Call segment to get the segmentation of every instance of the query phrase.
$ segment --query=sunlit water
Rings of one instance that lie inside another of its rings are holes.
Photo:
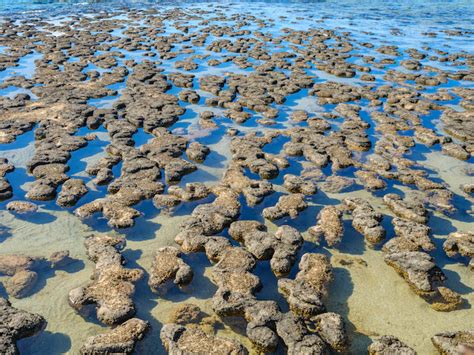
[[[373,337],[386,334],[395,335],[422,354],[435,353],[429,338],[437,332],[470,328],[473,324],[474,282],[471,271],[458,260],[447,258],[442,250],[442,243],[447,234],[456,230],[472,230],[472,217],[465,212],[471,207],[458,186],[471,180],[462,170],[473,162],[462,162],[441,154],[439,147],[416,146],[414,158],[433,171],[433,176],[442,179],[458,197],[460,212],[449,217],[433,212],[429,222],[438,251],[434,253],[436,261],[448,277],[447,286],[461,294],[468,304],[464,309],[447,313],[437,312],[412,292],[404,280],[384,262],[382,252],[366,248],[362,236],[353,230],[349,221],[345,223],[346,233],[340,249],[325,248],[312,243],[310,236],[300,254],[307,252],[322,252],[331,254],[335,277],[327,304],[329,309],[345,316],[352,343],[350,353],[364,353]],[[39,213],[27,218],[18,218],[5,210],[6,201],[0,204],[0,222],[8,231],[0,237],[0,254],[17,253],[44,257],[55,251],[67,249],[77,261],[64,271],[42,273],[36,291],[26,299],[10,299],[15,307],[42,314],[49,323],[44,333],[20,342],[20,350],[26,354],[77,353],[87,337],[107,330],[92,317],[83,318],[68,305],[67,296],[70,290],[87,282],[94,266],[86,257],[82,239],[95,231],[110,232],[105,219],[98,217],[86,223],[74,216],[71,210],[60,209],[52,202],[41,203]],[[434,48],[473,52],[474,36],[451,37],[440,31],[453,29],[474,30],[474,8],[471,1],[403,1],[399,2],[337,1],[315,2],[224,2],[226,14],[246,13],[275,20],[274,25],[266,30],[279,35],[282,28],[306,29],[310,26],[349,31],[356,40],[380,44],[394,44],[403,49],[428,45]],[[137,352],[147,354],[164,352],[159,336],[161,325],[167,321],[170,312],[178,302],[192,302],[212,315],[210,300],[216,289],[206,276],[211,265],[202,253],[183,257],[194,269],[195,278],[186,292],[172,290],[162,299],[149,291],[146,277],[138,283],[134,298],[138,317],[148,320],[152,327],[146,338],[137,345]],[[119,231],[127,237],[127,247],[124,253],[130,267],[150,268],[153,252],[159,247],[173,244],[179,225],[199,202],[183,204],[171,216],[161,213],[147,200],[135,207],[143,214],[132,228]],[[170,130],[196,138],[211,148],[212,152],[195,173],[185,176],[181,183],[200,181],[212,184],[220,179],[230,159],[229,139],[224,128],[235,127],[244,132],[263,129],[257,122],[258,116],[238,126],[228,119],[219,119],[220,128],[209,135],[198,127],[198,113],[210,109],[202,104],[209,93],[198,91],[203,98],[199,104],[179,103],[188,110]],[[213,9],[217,4],[210,2],[147,4],[142,2],[120,1],[80,1],[3,1],[0,8],[3,15],[20,19],[41,16],[56,23],[77,12],[90,15],[124,5],[141,8],[151,6],[163,9],[177,6],[188,9]],[[390,213],[377,197],[359,187],[349,193],[333,194],[320,192],[310,199],[310,207],[293,220],[285,219],[277,221],[278,226],[287,222],[303,232],[315,224],[315,216],[324,205],[335,204],[348,195],[366,197],[378,210],[385,214],[384,225],[391,237]],[[7,176],[13,186],[15,199],[22,199],[32,178],[26,174],[25,167],[34,152],[33,132],[28,132],[12,143],[0,146],[0,156],[8,158],[17,169]],[[104,155],[110,137],[102,127],[97,131],[98,139],[71,155],[69,176],[84,178],[91,190],[76,207],[104,195],[106,188],[94,186],[84,169]],[[288,113],[296,109],[304,109],[311,113],[331,111],[331,105],[319,106],[313,96],[307,96],[307,89],[289,97],[282,108],[276,128],[289,127]],[[264,286],[258,297],[262,299],[277,299],[283,309],[287,309],[284,299],[276,292],[276,281],[267,262],[260,262],[255,272],[262,280]],[[13,75],[31,77],[38,54],[33,53],[22,58],[18,66],[0,72],[0,82]],[[197,76],[228,72],[246,72],[230,62],[215,68],[200,62],[199,70],[192,72]],[[280,195],[277,191],[255,208],[243,207],[241,219],[259,217],[263,208],[273,205]],[[113,88],[119,93],[115,96],[89,100],[89,104],[98,107],[111,107],[126,85],[117,83]],[[310,69],[322,81],[329,79],[361,85],[360,77],[339,79],[316,69]],[[300,173],[301,166],[297,159],[290,159],[292,165],[281,173],[272,183],[281,184],[284,173]],[[250,342],[227,326],[217,332],[238,338],[250,349]],[[119,62],[132,58],[139,62],[146,58],[143,53],[122,51],[125,55]],[[134,137],[137,146],[146,143],[151,136],[140,129]],[[164,73],[180,71],[172,67],[178,58],[163,62]],[[22,91],[15,87],[0,90],[0,95],[12,97]],[[355,50],[378,58],[383,56],[373,50],[361,48]],[[437,119],[428,117],[428,127],[439,130]],[[279,152],[283,143],[276,141],[266,149]],[[391,185],[385,192],[408,190],[401,185]],[[383,72],[376,73],[376,85],[384,85]],[[450,69],[426,58],[422,63]],[[438,37],[421,36],[425,32],[438,32]],[[357,261],[350,265],[339,263],[343,259]],[[445,87],[450,88],[460,83],[451,81]],[[120,173],[120,165],[114,168],[116,178]],[[270,231],[277,226],[267,221]],[[170,93],[177,94],[180,89],[174,87]],[[85,71],[98,69],[91,64]],[[78,135],[90,133],[84,128]],[[176,30],[168,24],[168,32]],[[257,30],[254,23],[247,28]],[[462,86],[473,87],[465,81]],[[212,108],[217,114],[222,109]],[[392,29],[400,30],[395,36]]]

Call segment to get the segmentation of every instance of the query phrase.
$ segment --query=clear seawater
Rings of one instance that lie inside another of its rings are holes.
[[[354,231],[349,220],[345,224],[347,234],[340,249],[323,250],[332,254],[335,278],[326,307],[345,316],[352,342],[351,353],[364,353],[372,338],[386,334],[395,335],[422,354],[435,353],[429,338],[437,332],[473,327],[474,279],[466,266],[445,256],[442,250],[442,243],[447,234],[455,230],[472,230],[473,218],[463,211],[469,208],[469,201],[462,199],[460,185],[473,179],[462,173],[463,169],[472,165],[473,161],[464,162],[442,155],[438,147],[431,149],[418,145],[414,150],[413,158],[423,163],[433,177],[442,179],[456,195],[461,212],[449,217],[433,213],[429,223],[438,250],[435,254],[436,261],[448,277],[448,286],[462,295],[470,306],[455,312],[445,313],[436,312],[424,301],[413,293],[404,280],[385,264],[381,251],[367,248],[361,235]],[[372,42],[377,45],[394,44],[403,49],[428,45],[435,48],[474,53],[474,36],[449,37],[440,31],[457,29],[474,32],[474,0],[403,0],[399,1],[369,0],[215,2],[187,1],[40,1],[0,0],[0,18],[24,19],[39,17],[55,22],[76,14],[91,16],[100,12],[127,8],[171,8],[176,6],[193,9],[227,6],[227,13],[245,13],[275,19],[273,26],[268,30],[275,34],[285,27],[305,29],[311,26],[349,31],[356,40]],[[71,269],[42,274],[37,289],[31,296],[20,300],[10,299],[14,306],[41,314],[48,320],[48,326],[41,335],[19,342],[20,351],[25,354],[76,354],[86,338],[107,330],[92,316],[83,318],[68,305],[67,296],[70,290],[87,282],[94,267],[85,254],[82,238],[95,231],[106,232],[110,230],[102,217],[84,223],[67,210],[58,208],[53,201],[41,203],[39,213],[28,219],[21,219],[4,210],[6,202],[0,203],[0,224],[8,229],[8,233],[0,235],[0,252],[45,256],[54,251],[68,249],[77,261]],[[145,279],[138,283],[135,298],[137,316],[150,322],[153,330],[136,346],[139,354],[164,353],[159,337],[159,330],[176,304],[182,302],[196,303],[205,311],[212,313],[209,301],[216,289],[206,276],[211,265],[203,254],[186,255],[186,260],[193,268],[195,277],[187,293],[172,291],[163,299],[150,292]],[[127,238],[127,247],[124,253],[130,267],[149,269],[153,252],[156,248],[173,243],[179,224],[199,202],[184,204],[171,216],[159,213],[149,200],[135,207],[144,215],[137,219],[134,227],[121,231]],[[208,109],[203,105],[182,104],[189,110],[171,129],[193,137],[211,148],[212,153],[196,172],[185,177],[182,182],[201,181],[212,184],[220,179],[230,158],[229,139],[222,128],[207,136],[199,137],[196,113]],[[0,146],[0,155],[15,163],[16,171],[6,176],[12,183],[16,199],[21,199],[33,178],[27,175],[25,168],[34,151],[34,131],[17,138],[15,142]],[[98,139],[71,156],[69,175],[84,178],[92,189],[77,206],[104,195],[106,188],[94,188],[83,169],[103,156],[109,137],[103,128],[97,132]],[[324,205],[338,203],[346,194],[318,193],[310,202],[310,207],[294,221],[284,220],[302,231],[315,224],[315,216]],[[284,300],[277,294],[275,277],[269,270],[267,262],[262,262],[255,271],[265,285],[258,295],[260,299],[277,299],[284,309]],[[316,104],[314,99],[303,90],[288,99],[283,110],[302,109],[313,112],[331,109]],[[12,74],[32,76],[36,53],[23,57],[19,66],[0,73],[0,83]],[[244,207],[241,218],[254,218],[262,209],[275,203],[280,194],[276,192],[255,208]],[[359,187],[349,194],[366,198],[382,213],[390,214],[379,198]],[[246,72],[232,65],[217,68],[201,67],[196,76],[229,71]],[[298,173],[301,169],[299,161],[291,161],[291,166],[273,182],[278,185],[285,173]],[[107,108],[117,97],[89,100],[90,105]],[[248,341],[227,326],[217,333],[238,338],[248,345]],[[254,119],[237,128],[245,132],[261,129]],[[134,139],[139,146],[151,137],[140,129]],[[302,252],[322,252],[323,248],[308,242]],[[143,52],[127,52],[125,59],[144,60]],[[383,192],[406,192],[405,186],[396,185]],[[284,142],[276,141],[266,149],[278,152]],[[436,117],[426,117],[428,127],[437,129]],[[19,92],[14,88],[0,91],[0,95],[11,96]],[[166,72],[175,71],[171,62],[162,64]],[[328,79],[327,73],[314,70],[321,80]],[[392,235],[390,219],[386,218],[383,224]],[[438,32],[435,38],[423,36],[424,32]],[[280,128],[285,126],[287,115],[279,118]],[[358,78],[340,80],[358,85]],[[447,89],[460,85],[452,82],[447,85]],[[270,231],[277,226],[267,221]],[[351,266],[340,260],[354,260]],[[376,84],[384,84],[378,74]],[[227,128],[233,122],[222,121]],[[428,63],[446,68],[442,63]],[[90,133],[85,128],[77,134]],[[119,166],[113,170],[117,177]],[[120,92],[122,86],[113,87]]]

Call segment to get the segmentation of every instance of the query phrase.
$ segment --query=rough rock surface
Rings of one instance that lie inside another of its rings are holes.
[[[429,302],[434,309],[440,311],[449,311],[458,308],[462,303],[461,296],[449,289],[443,286],[443,282],[446,278],[443,272],[435,264],[432,257],[425,252],[411,251],[409,252],[398,252],[385,255],[384,261],[391,266],[404,278],[414,291],[417,294]]]
[[[344,231],[342,219],[342,214],[341,210],[336,207],[338,206],[326,206],[318,213],[318,221],[316,226],[310,229],[310,233],[318,237],[323,235],[326,242],[331,247],[340,243],[344,234]]]
[[[471,354],[474,350],[474,330],[463,330],[459,331],[450,331],[436,334],[430,339],[441,355],[442,354],[451,354],[455,355],[462,354]]]
[[[368,351],[370,355],[384,355],[395,354],[412,355],[416,355],[416,351],[407,345],[402,342],[396,337],[392,336],[385,335],[377,339],[368,347]]]
[[[303,243],[303,238],[297,230],[288,226],[280,226],[274,234],[268,233],[265,226],[256,221],[245,221],[241,220],[232,223],[229,229],[229,235],[235,240],[241,243],[259,260],[265,260],[270,259],[270,265],[274,273],[278,276],[289,273],[296,259],[296,255]]]
[[[137,281],[143,277],[143,271],[138,269],[127,269],[122,266],[124,261],[119,251],[125,247],[125,239],[119,236],[98,234],[89,236],[85,241],[86,252],[90,260],[96,264],[95,271],[92,277],[92,281],[86,285],[77,288],[70,291],[69,296],[69,303],[74,309],[81,311],[87,304],[95,304],[97,308],[97,318],[102,322],[108,325],[116,325],[132,317],[135,313],[135,307],[132,298],[135,288],[133,282]]]
[[[17,309],[11,306],[10,302],[4,298],[0,298],[0,353],[7,355],[11,355],[18,354],[18,350],[16,347],[16,342],[21,339],[32,336],[44,329],[46,325],[46,321],[42,316]]]
[[[198,327],[184,326],[176,324],[165,324],[160,333],[160,337],[168,353],[173,354],[185,354],[183,353],[196,354],[204,353],[211,354],[223,354],[236,355],[247,354],[247,350],[239,343],[237,341],[217,336],[207,334]]]
[[[290,216],[291,218],[295,218],[302,210],[306,209],[307,205],[304,199],[304,195],[297,193],[298,194],[293,194],[281,196],[275,206],[265,208],[262,213],[265,218],[270,220],[274,220],[282,218],[286,216]]]
[[[154,292],[165,293],[170,282],[180,286],[188,285],[192,280],[193,276],[193,272],[190,266],[188,265],[180,258],[181,254],[177,248],[171,247],[164,247],[159,249],[158,249],[154,256],[153,263],[150,271],[150,275],[148,283],[150,287]]]
[[[90,337],[86,340],[80,350],[81,354],[87,355],[98,354],[109,354],[113,353],[128,354],[132,354],[137,341],[141,340],[149,327],[149,323],[137,318],[131,318],[108,332]]]
[[[299,271],[294,280],[288,279],[279,279],[278,284],[279,292],[283,294],[290,306],[290,308],[294,313],[302,316],[307,319],[325,311],[325,307],[322,300],[324,296],[326,296],[329,283],[332,279],[332,268],[327,257],[321,254],[305,254],[301,259],[299,266]]]

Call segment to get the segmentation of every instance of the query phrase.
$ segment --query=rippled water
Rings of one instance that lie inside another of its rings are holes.
[[[458,214],[447,217],[434,211],[429,222],[438,251],[434,253],[437,263],[448,277],[447,286],[460,293],[469,306],[449,313],[437,312],[413,292],[403,279],[383,261],[383,255],[380,251],[367,248],[361,235],[352,228],[349,220],[345,221],[346,234],[340,249],[327,248],[312,242],[309,236],[300,256],[306,252],[322,252],[332,255],[335,279],[331,287],[327,308],[345,317],[352,342],[350,353],[364,353],[373,337],[386,334],[395,335],[422,354],[435,353],[429,337],[438,332],[456,329],[466,329],[473,326],[474,278],[466,265],[446,257],[441,246],[447,234],[456,230],[472,230],[473,217],[465,211],[472,208],[460,188],[460,184],[472,182],[472,178],[463,173],[463,169],[472,166],[473,159],[463,162],[442,154],[439,147],[428,148],[417,144],[412,157],[431,171],[431,175],[444,181],[457,197]],[[10,300],[15,307],[42,314],[49,321],[45,332],[19,343],[21,352],[27,354],[77,353],[86,338],[106,330],[93,316],[83,318],[68,305],[67,296],[70,290],[87,282],[95,266],[85,256],[83,238],[95,231],[110,232],[105,219],[100,217],[84,222],[72,214],[73,209],[61,209],[53,202],[41,202],[39,212],[29,218],[20,218],[5,210],[6,201],[0,204],[0,223],[8,232],[0,235],[0,253],[45,256],[55,251],[67,249],[77,261],[66,270],[42,272],[37,288],[30,297]],[[440,31],[458,29],[474,31],[474,7],[472,1],[420,1],[409,1],[223,2],[227,14],[249,13],[256,16],[275,19],[272,27],[266,29],[272,34],[280,34],[284,27],[303,30],[313,26],[351,32],[354,39],[380,45],[387,44],[399,46],[401,50],[428,45],[434,48],[474,52],[474,36],[451,36]],[[204,254],[185,255],[185,261],[193,267],[195,277],[187,292],[172,290],[162,299],[149,290],[146,278],[138,283],[134,298],[138,317],[150,321],[152,329],[145,339],[137,345],[137,353],[152,354],[165,352],[158,334],[176,303],[189,302],[199,305],[205,312],[212,314],[210,300],[216,289],[206,276],[211,265]],[[143,214],[133,227],[120,231],[127,237],[127,247],[124,253],[129,268],[138,267],[149,271],[154,250],[164,245],[173,245],[178,226],[196,206],[209,200],[182,204],[172,216],[160,213],[150,201],[143,201],[136,208]],[[196,172],[184,177],[180,184],[197,181],[212,184],[220,180],[230,159],[230,137],[225,135],[225,128],[234,127],[244,132],[266,129],[253,118],[241,126],[222,118],[219,129],[207,136],[198,126],[198,113],[210,108],[198,104],[179,103],[188,110],[169,130],[197,139],[210,147],[212,152]],[[0,1],[0,21],[3,16],[22,19],[39,16],[56,23],[78,13],[90,15],[127,6],[142,8],[150,6],[159,8],[212,9],[216,5],[212,2],[188,2],[80,1],[4,1]],[[383,223],[390,236],[394,234],[390,222],[391,214],[376,195],[366,191],[359,185],[354,191],[339,194],[319,193],[309,199],[310,207],[293,220],[278,220],[277,225],[288,223],[303,232],[315,224],[315,217],[324,205],[335,204],[348,195],[364,197],[386,216]],[[12,143],[0,145],[0,156],[8,158],[17,169],[7,176],[13,187],[15,199],[23,199],[29,185],[35,179],[26,174],[26,165],[34,152],[34,134],[31,130]],[[106,187],[96,187],[83,169],[105,155],[105,148],[110,140],[104,128],[98,128],[96,140],[71,155],[69,176],[83,178],[91,190],[76,207],[105,195]],[[298,108],[312,113],[332,111],[333,105],[318,106],[315,97],[302,90],[287,99],[273,128],[288,127],[288,113]],[[255,272],[262,280],[264,287],[258,295],[259,299],[276,299],[284,311],[288,307],[276,288],[276,279],[265,262],[260,262]],[[19,65],[0,72],[0,82],[13,75],[32,76],[35,70],[34,63],[42,54],[32,53],[21,59]],[[247,72],[230,63],[215,68],[206,66],[203,60],[198,70],[193,72],[197,77],[228,72],[243,73]],[[263,208],[274,205],[282,193],[276,192],[255,208],[243,206],[241,219],[258,218]],[[118,95],[87,101],[90,106],[110,108],[126,85],[118,83],[111,87]],[[312,67],[310,72],[317,75],[319,81],[330,80],[362,85],[360,78],[340,79]],[[280,192],[283,174],[301,172],[301,163],[295,158],[289,168],[281,171],[279,177],[272,181]],[[217,333],[237,338],[250,348],[250,342],[227,325]],[[126,57],[119,59],[119,65],[129,58],[140,62],[147,58],[144,53],[121,50]],[[141,129],[133,137],[137,147],[147,142],[152,136]],[[0,90],[0,95],[11,97],[29,90],[12,87]],[[437,117],[426,117],[427,126],[440,132]],[[173,66],[177,58],[161,64],[165,74],[176,70]],[[401,185],[390,185],[384,192],[405,192],[410,189]],[[266,150],[279,152],[284,142],[276,140]],[[424,64],[449,69],[449,65],[426,59]],[[376,85],[384,85],[383,73],[374,71]],[[445,86],[448,90],[461,84],[450,80]],[[423,32],[437,32],[437,37],[422,36]],[[84,127],[76,135],[84,135],[92,131]],[[364,48],[365,54],[381,56],[374,51]],[[275,230],[276,224],[265,221],[270,230]],[[114,168],[115,178],[121,173],[119,165]],[[92,64],[83,71],[97,70]],[[473,84],[465,82],[462,86],[474,88]],[[211,94],[199,91],[204,98]],[[168,25],[167,32],[176,30]],[[357,261],[348,266],[347,260]],[[1,286],[0,295],[6,296]],[[249,28],[258,30],[253,23]],[[457,107],[457,100],[450,105]]]

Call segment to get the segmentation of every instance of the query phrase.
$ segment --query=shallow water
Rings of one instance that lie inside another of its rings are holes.
[[[315,225],[318,212],[326,205],[339,203],[346,196],[362,196],[385,216],[383,223],[389,239],[394,235],[390,222],[393,214],[382,202],[380,195],[391,192],[406,193],[413,188],[392,181],[383,192],[370,193],[359,184],[346,193],[318,193],[308,199],[309,207],[294,219],[284,218],[273,223],[262,218],[261,212],[265,207],[273,206],[284,191],[283,176],[288,173],[301,174],[301,158],[289,158],[290,165],[271,181],[277,191],[254,208],[243,204],[240,219],[260,219],[273,232],[278,225],[289,224],[303,233],[306,242],[297,259],[307,252],[321,252],[332,256],[334,279],[326,302],[328,310],[340,313],[345,319],[351,342],[349,353],[364,353],[373,339],[381,335],[394,335],[422,354],[436,353],[429,337],[441,331],[471,329],[474,324],[474,280],[464,258],[448,258],[442,250],[442,243],[449,233],[458,230],[471,231],[474,217],[466,211],[472,209],[472,201],[459,187],[473,180],[463,170],[472,166],[473,157],[464,162],[442,154],[439,146],[427,147],[417,143],[409,156],[430,172],[430,177],[441,180],[455,195],[456,214],[447,216],[431,209],[429,224],[437,250],[431,254],[448,278],[446,285],[461,295],[465,301],[463,308],[450,312],[437,312],[413,292],[405,281],[384,261],[380,250],[366,247],[363,236],[353,229],[349,219],[345,220],[345,235],[340,246],[334,249],[315,242],[306,230]],[[19,22],[38,17],[56,26],[78,14],[92,16],[102,11],[120,11],[111,19],[118,23],[112,34],[118,38],[125,36],[124,29],[145,25],[121,6],[139,10],[151,7],[163,12],[176,7],[191,12],[201,9],[221,12],[227,15],[246,14],[274,21],[263,30],[274,36],[282,35],[284,29],[306,30],[311,27],[350,32],[355,43],[371,42],[376,48],[354,47],[350,54],[372,55],[378,59],[387,57],[374,50],[382,44],[397,45],[401,53],[407,48],[429,46],[432,50],[474,53],[474,8],[471,1],[413,1],[387,2],[383,1],[251,2],[174,2],[157,5],[145,2],[121,1],[6,1],[0,2],[0,22],[8,17]],[[38,284],[30,296],[22,299],[8,298],[15,307],[44,315],[48,323],[44,333],[18,342],[21,353],[32,354],[77,353],[87,337],[107,330],[92,314],[86,317],[77,314],[68,303],[68,291],[86,283],[95,267],[85,254],[83,238],[95,232],[111,232],[106,219],[99,214],[83,222],[73,214],[74,209],[106,194],[107,186],[95,186],[85,169],[105,155],[110,136],[102,126],[95,131],[84,127],[74,134],[81,136],[94,132],[98,138],[71,154],[67,175],[84,179],[90,190],[74,208],[62,209],[53,201],[37,202],[40,208],[36,214],[23,218],[6,211],[7,201],[0,202],[0,238],[0,253],[45,257],[56,251],[67,249],[76,261],[63,270],[41,272]],[[312,115],[331,112],[336,105],[321,104],[305,89],[288,96],[284,104],[274,106],[280,110],[275,125],[268,127],[259,123],[259,113],[241,125],[222,116],[223,108],[205,106],[204,100],[214,95],[198,89],[197,82],[201,76],[250,73],[251,69],[242,69],[232,62],[213,67],[205,62],[229,53],[214,53],[199,46],[194,54],[210,54],[206,60],[197,60],[198,69],[187,72],[174,67],[175,61],[184,59],[186,54],[160,63],[164,75],[174,72],[195,74],[194,88],[202,97],[196,105],[180,101],[186,112],[169,130],[208,146],[212,151],[194,173],[184,176],[180,183],[199,182],[214,185],[221,179],[231,159],[230,137],[225,134],[227,128],[236,128],[243,133],[295,127],[299,124],[290,121],[289,114],[295,110],[305,110]],[[189,302],[198,305],[206,313],[213,314],[210,300],[216,289],[207,276],[212,265],[202,253],[185,255],[184,260],[193,268],[195,277],[185,292],[173,289],[163,298],[151,293],[146,278],[138,282],[134,298],[138,317],[151,323],[151,331],[135,348],[139,354],[153,354],[166,352],[159,338],[160,330],[177,303]],[[198,204],[212,202],[210,198],[182,204],[170,215],[156,209],[150,200],[140,202],[135,208],[142,213],[133,227],[117,231],[127,237],[127,247],[124,252],[128,267],[150,270],[154,250],[162,246],[173,245],[180,224]],[[15,165],[15,171],[6,175],[13,188],[14,198],[22,200],[33,179],[25,169],[35,150],[34,129],[1,146],[0,155]],[[256,297],[276,300],[284,311],[289,310],[286,301],[278,293],[275,277],[266,261],[259,263],[254,273],[262,279],[263,287]],[[0,72],[0,83],[13,76],[35,77],[35,62],[42,54],[34,52],[23,57],[17,65]],[[111,108],[126,88],[125,81],[107,86],[117,94],[87,100],[87,104],[99,108]],[[315,75],[315,82],[335,81],[356,86],[366,85],[358,73],[354,78],[338,78],[312,66],[306,73]],[[208,110],[215,112],[218,125],[216,130],[204,130],[198,125],[199,113]],[[250,350],[251,342],[227,323],[216,333],[239,339]],[[125,56],[116,58],[119,66],[131,59],[140,62],[146,59],[145,51],[120,51]],[[423,125],[443,135],[438,113],[434,112],[423,118]],[[389,68],[403,71],[398,58],[394,64],[374,72],[376,86],[387,84],[384,75]],[[474,88],[473,82],[449,80],[446,84],[424,90],[429,93],[441,87],[451,90],[457,87]],[[141,128],[132,136],[136,148],[147,143],[153,136]],[[281,136],[265,147],[266,153],[279,153],[287,139]],[[420,62],[448,71],[465,69],[425,58]],[[0,90],[0,95],[12,98],[19,93],[29,93],[28,89],[10,87]],[[374,108],[368,106],[368,100],[360,100],[362,118],[375,126],[369,115]],[[280,52],[293,49],[288,42],[270,46],[269,51]],[[83,73],[95,70],[101,73],[110,72],[89,62]],[[173,20],[166,20],[166,35],[177,31]],[[382,136],[372,128],[368,132],[373,143]],[[463,35],[453,37],[443,30],[465,30]],[[341,171],[340,175],[355,177],[350,167]],[[250,21],[244,28],[253,31],[261,30]],[[225,35],[219,38],[210,35],[206,43],[219,39],[233,39]],[[177,96],[182,89],[173,86],[168,92]],[[448,105],[462,111],[457,98]],[[112,170],[116,179],[120,174],[120,163]],[[0,55],[8,53],[8,48],[0,43]],[[297,271],[297,262],[289,276],[293,278]],[[424,32],[436,32],[436,37],[425,36]],[[341,122],[335,120],[330,123],[337,128]],[[368,152],[360,153],[361,157],[373,153],[373,148]],[[0,295],[7,297],[5,290],[0,286]],[[247,175],[255,179],[259,176],[247,171]],[[0,276],[0,284],[7,278]]]

